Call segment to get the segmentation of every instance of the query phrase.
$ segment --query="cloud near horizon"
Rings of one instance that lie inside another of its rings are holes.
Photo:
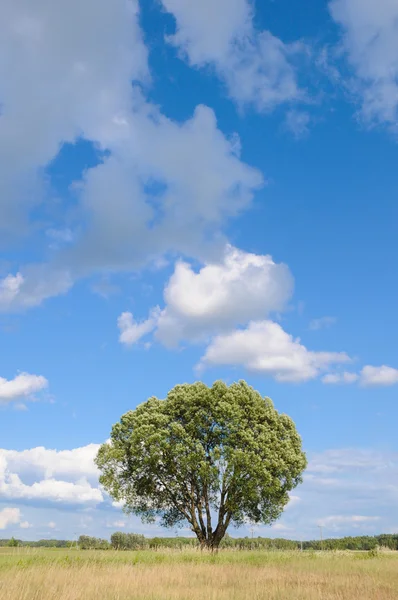
[[[57,528],[57,538],[72,539],[71,531],[107,537],[110,529],[119,529],[125,526],[148,535],[168,535],[167,530],[162,530],[157,526],[143,526],[137,517],[118,517],[116,511],[122,507],[113,505],[98,488],[98,473],[93,461],[99,445],[91,444],[85,447],[68,450],[54,450],[43,448],[33,448],[22,451],[0,450],[0,527],[7,531],[7,535],[20,535],[21,528],[29,530],[28,539],[34,539],[36,531],[52,531]],[[356,448],[342,449],[333,449],[318,453],[309,453],[309,464],[304,476],[304,482],[291,496],[282,521],[278,521],[270,528],[260,526],[257,533],[271,538],[286,534],[292,539],[317,539],[319,523],[324,527],[324,538],[343,534],[351,535],[372,535],[384,532],[392,532],[396,526],[395,511],[398,489],[394,483],[398,473],[398,453]],[[242,528],[234,535],[247,535],[248,529]],[[24,506],[23,515],[20,508],[15,508],[15,504]]]

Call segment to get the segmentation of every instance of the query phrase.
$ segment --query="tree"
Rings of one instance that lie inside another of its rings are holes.
[[[80,549],[85,550],[106,550],[110,548],[110,545],[108,541],[103,539],[84,535],[81,535],[78,540],[78,544]]]
[[[130,533],[116,532],[111,535],[111,544],[114,549],[119,550],[136,550],[145,548],[147,546],[147,542],[144,535],[140,534]]]
[[[152,522],[160,515],[162,525],[168,527],[180,526],[187,521],[202,547],[214,549],[218,547],[230,524],[240,525],[246,522],[270,524],[279,517],[289,499],[288,492],[300,483],[306,460],[301,448],[301,440],[291,418],[277,412],[270,399],[264,398],[244,381],[228,386],[219,380],[210,388],[201,383],[178,385],[169,392],[164,401],[154,397],[122,416],[121,421],[113,426],[109,442],[102,445],[95,461],[101,472],[100,482],[115,501],[124,501],[124,511],[141,516],[144,522]]]
[[[8,547],[17,547],[19,546],[19,542],[13,537],[9,540],[8,545]]]

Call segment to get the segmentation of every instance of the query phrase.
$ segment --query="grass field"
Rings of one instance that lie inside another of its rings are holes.
[[[286,600],[398,600],[398,552],[372,557],[365,553],[334,553],[243,551],[222,551],[216,555],[194,551],[151,551],[129,552],[0,548],[0,600],[244,600]]]

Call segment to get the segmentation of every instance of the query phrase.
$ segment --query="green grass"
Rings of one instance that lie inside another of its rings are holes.
[[[392,552],[373,557],[366,553],[337,552],[333,553],[286,551],[223,551],[213,554],[196,550],[122,551],[81,551],[77,549],[56,549],[0,548],[0,600],[203,600],[209,598],[216,600],[264,599],[269,600],[398,600],[398,553]]]
[[[14,566],[25,568],[31,566],[52,565],[62,566],[111,565],[145,565],[168,564],[217,564],[221,565],[230,564],[265,565],[263,564],[286,562],[298,556],[298,552],[273,551],[221,551],[217,553],[202,552],[198,550],[160,550],[156,551],[150,550],[132,551],[92,550],[82,551],[75,549],[40,549],[18,548],[0,548],[0,569],[7,569]],[[311,560],[322,555],[309,552],[302,555],[305,560]]]

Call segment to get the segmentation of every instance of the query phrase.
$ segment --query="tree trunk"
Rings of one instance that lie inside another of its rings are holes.
[[[192,530],[195,534],[199,542],[201,550],[207,550],[213,552],[218,551],[221,542],[225,535],[233,515],[225,509],[224,498],[225,500],[225,490],[222,493],[217,525],[213,532],[212,528],[210,508],[207,495],[205,499],[205,503],[207,522],[205,527],[202,514],[202,504],[199,502],[198,512],[199,524],[196,517],[195,506],[193,495],[191,497],[191,517],[190,522]]]
[[[210,534],[210,537],[198,536],[197,535],[201,550],[205,550],[207,551],[214,552],[218,551],[221,542],[225,534],[225,531],[221,533],[221,532],[216,530]]]

